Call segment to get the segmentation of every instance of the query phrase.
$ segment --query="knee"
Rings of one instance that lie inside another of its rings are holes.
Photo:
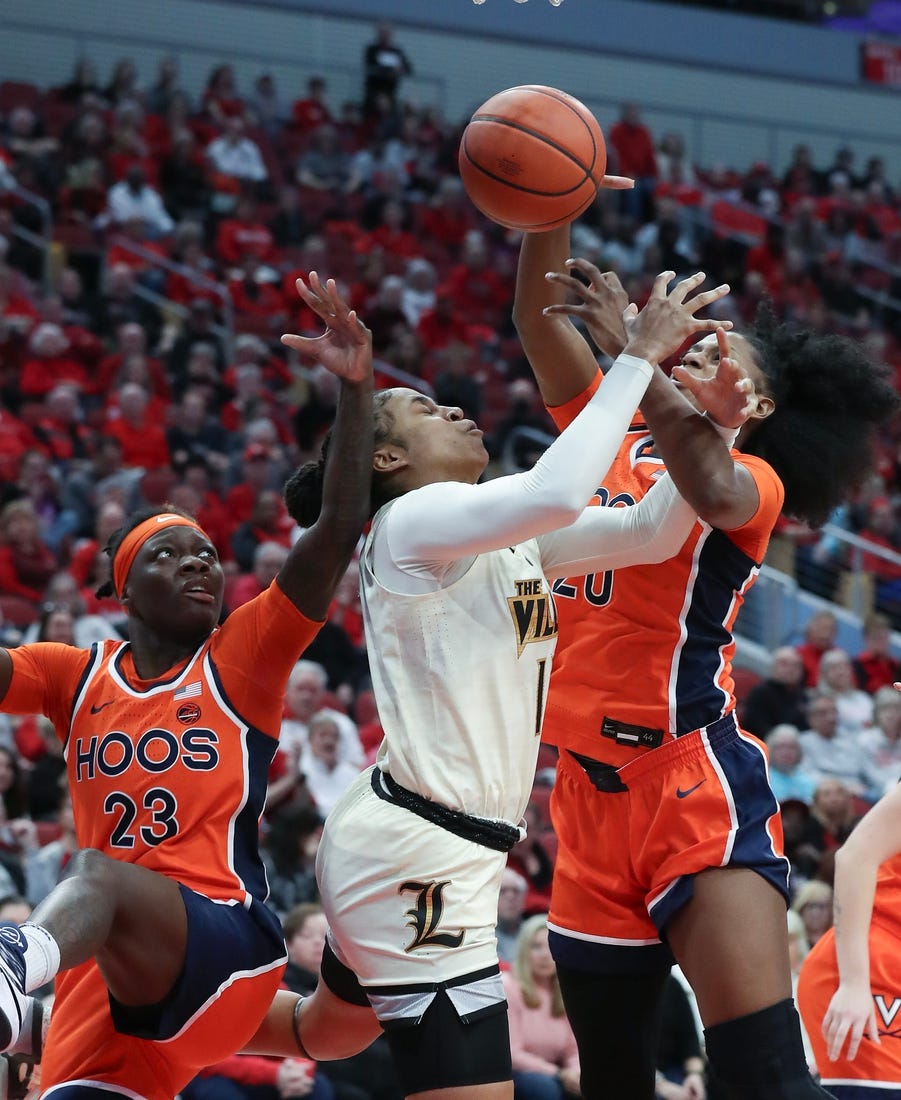
[[[77,850],[72,856],[68,865],[68,877],[76,877],[88,883],[102,887],[107,884],[115,862],[98,849],[86,848]]]

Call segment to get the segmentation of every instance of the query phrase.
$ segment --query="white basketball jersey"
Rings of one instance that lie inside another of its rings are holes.
[[[432,800],[471,815],[519,824],[531,790],[557,630],[553,598],[541,569],[539,549],[535,540],[477,556],[468,572],[447,587],[432,592],[409,595],[385,589],[372,572],[373,545],[390,504],[375,517],[361,557],[361,598],[373,686],[385,738],[376,763],[400,784]]]

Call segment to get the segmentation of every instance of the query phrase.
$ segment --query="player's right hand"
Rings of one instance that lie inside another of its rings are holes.
[[[827,1045],[827,1055],[832,1062],[841,1058],[846,1039],[848,1044],[845,1060],[854,1061],[864,1033],[876,1044],[881,1044],[872,996],[868,987],[851,987],[841,983],[832,998],[823,1020],[822,1032]]]
[[[310,271],[308,286],[301,277],[296,280],[296,288],[301,298],[327,324],[326,332],[318,337],[305,337],[295,334],[284,334],[280,342],[309,358],[314,358],[333,374],[345,381],[362,382],[372,377],[372,333],[339,294],[335,279],[329,279],[323,284],[317,272]]]

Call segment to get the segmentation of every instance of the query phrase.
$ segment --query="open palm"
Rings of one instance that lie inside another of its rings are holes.
[[[314,359],[337,377],[350,382],[362,382],[372,374],[372,334],[340,295],[334,279],[329,279],[323,284],[316,272],[310,271],[309,285],[299,278],[295,281],[298,294],[306,303],[326,324],[326,332],[318,337],[306,337],[294,334],[284,334],[280,341],[306,358]]]
[[[739,428],[755,409],[753,382],[729,355],[728,339],[725,329],[719,327],[716,331],[720,354],[716,375],[706,379],[698,377],[681,365],[673,366],[672,377],[694,396],[699,408],[704,409],[716,423],[728,428]]]

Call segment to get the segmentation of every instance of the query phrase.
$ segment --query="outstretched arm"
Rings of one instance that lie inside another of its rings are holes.
[[[314,357],[342,382],[324,470],[322,509],[316,522],[299,537],[277,579],[282,590],[304,615],[313,620],[324,619],[337,585],[346,570],[368,516],[373,452],[373,386],[371,334],[341,297],[333,279],[323,284],[315,272],[310,273],[309,287],[299,278],[297,282],[298,293],[327,325],[326,333],[316,339],[286,334],[281,341],[307,357]]]
[[[868,936],[875,895],[877,872],[883,862],[901,852],[901,787],[896,786],[865,815],[835,857],[834,929],[840,982],[824,1017],[822,1028],[829,1058],[835,1060],[840,1057],[847,1039],[847,1060],[854,1060],[864,1031],[876,1044],[880,1042],[870,983]]]
[[[550,304],[563,304],[566,300],[566,288],[547,280],[546,273],[563,270],[570,248],[570,230],[568,225],[547,232],[527,234],[523,237],[518,264],[513,312],[513,320],[525,353],[533,370],[545,403],[551,407],[563,405],[585,390],[599,372],[592,348],[565,313],[546,314],[543,309]],[[621,342],[612,351],[612,358],[616,358],[626,345],[625,329],[622,325]],[[624,290],[620,315],[628,302]]]
[[[703,521],[725,530],[735,529],[749,520],[759,507],[759,495],[755,482],[745,468],[736,462],[711,425],[707,424],[662,371],[657,369],[641,404],[641,409],[661,455],[681,494],[696,510]],[[563,315],[580,317],[594,340],[610,342],[614,315],[624,296],[610,281],[616,277],[601,273],[596,266],[581,258],[566,262],[566,270],[553,272],[550,281],[575,297],[575,303],[550,305],[547,310],[552,316]],[[693,388],[702,404],[716,421],[728,426],[741,422],[730,418],[730,413],[711,407],[702,388],[698,390],[692,380],[675,368],[674,376],[687,387]],[[721,359],[727,359],[726,368],[739,379],[741,372],[729,358],[726,331],[732,323],[707,321],[707,331],[717,330]],[[697,296],[709,304],[729,291],[726,285]],[[702,272],[679,284],[694,290],[704,281]],[[587,285],[569,273],[579,271],[588,281]],[[625,313],[625,325],[629,325],[634,306]]]
[[[617,359],[597,393],[530,471],[472,486],[448,482],[421,488],[396,502],[388,519],[393,561],[402,568],[413,568],[421,563],[449,561],[511,545],[575,522],[615,457],[652,371],[652,365],[681,345],[688,335],[712,323],[698,320],[694,315],[707,297],[688,298],[686,283],[667,292],[670,272],[657,278],[648,301],[633,325],[625,352]],[[423,522],[423,507],[430,506],[429,521]]]

